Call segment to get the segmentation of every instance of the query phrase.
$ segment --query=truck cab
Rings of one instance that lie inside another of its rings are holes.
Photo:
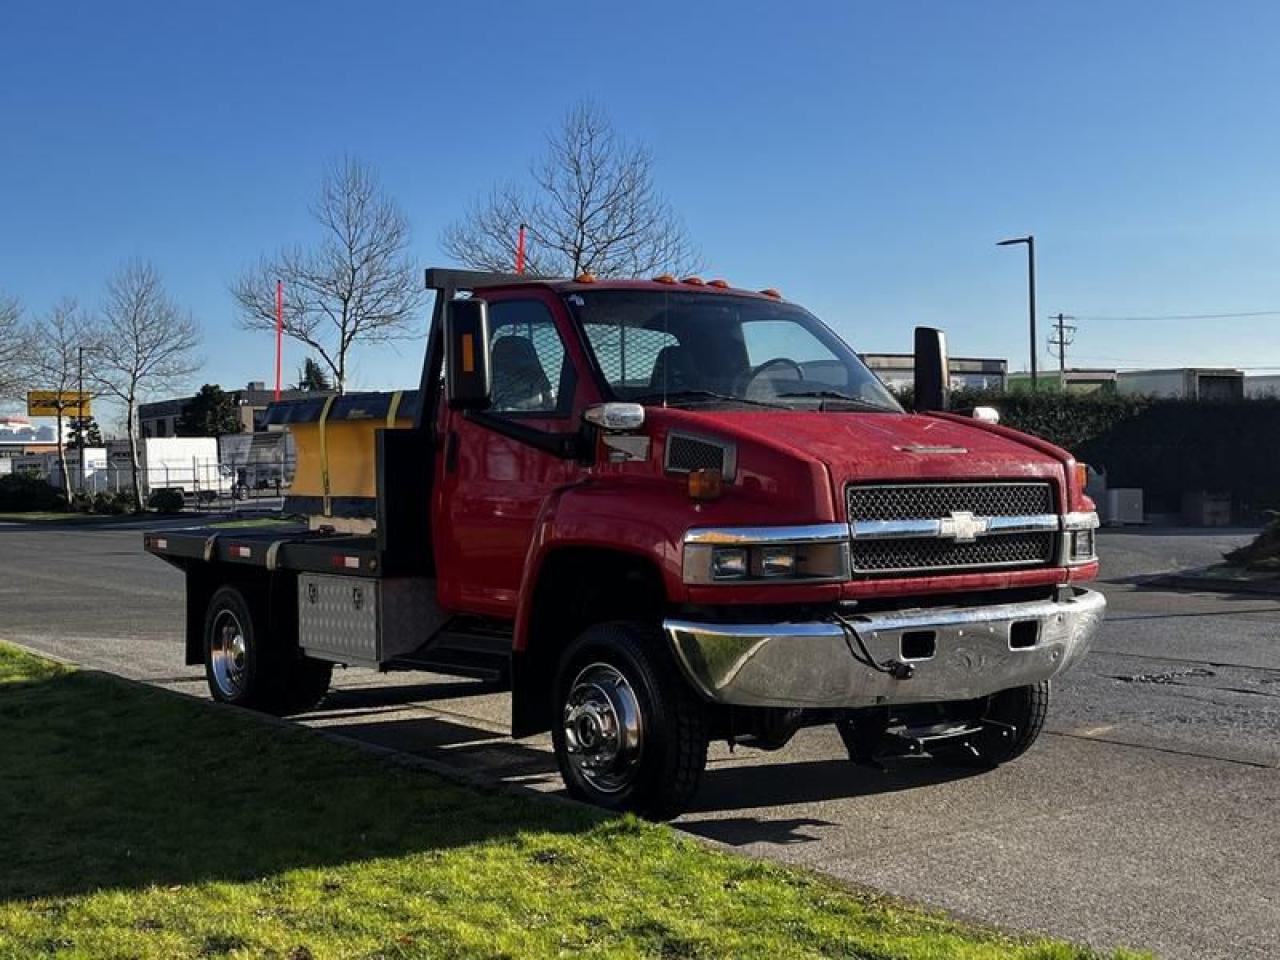
[[[1105,609],[1104,598],[1080,585],[1096,576],[1095,510],[1083,491],[1083,469],[1063,450],[982,419],[945,410],[945,348],[937,332],[917,331],[917,410],[908,412],[829,327],[773,290],[749,291],[693,278],[558,281],[429,269],[436,302],[419,391],[412,396],[339,400],[316,414],[317,440],[297,432],[300,466],[307,447],[321,450],[315,496],[294,483],[313,530],[290,536],[189,531],[147,535],[146,547],[187,570],[187,660],[205,663],[215,698],[294,710],[322,696],[332,663],[457,673],[511,686],[513,735],[549,732],[569,792],[596,804],[658,816],[675,814],[693,798],[712,738],[778,749],[804,724],[835,723],[853,760],[870,764],[889,753],[931,753],[995,766],[1027,750],[1043,726],[1052,677],[1083,657]],[[358,409],[367,425],[372,498],[330,488],[343,453],[325,440]],[[278,422],[312,423],[302,406],[281,406]]]

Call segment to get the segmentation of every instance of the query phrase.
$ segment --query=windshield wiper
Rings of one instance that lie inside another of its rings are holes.
[[[729,395],[703,389],[687,389],[661,393],[649,393],[632,398],[631,402],[642,403],[696,401],[730,402],[779,409],[790,409],[787,405]]]
[[[801,398],[825,400],[834,400],[855,405],[865,410],[880,412],[893,412],[891,408],[857,397],[851,396],[835,390],[820,389],[821,390],[791,392],[779,394],[779,398]],[[820,409],[825,409],[825,403],[820,405]]]

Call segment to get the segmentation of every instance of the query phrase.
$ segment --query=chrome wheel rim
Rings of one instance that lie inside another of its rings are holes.
[[[570,764],[583,780],[602,793],[617,793],[632,783],[638,770],[643,746],[643,729],[639,704],[633,688],[621,672],[609,664],[595,663],[583,669],[574,680],[564,709],[563,728],[566,751]]]
[[[247,644],[244,631],[237,617],[229,610],[221,610],[215,619],[211,641],[211,663],[213,676],[219,692],[226,697],[233,698],[239,695],[244,688],[247,660]]]

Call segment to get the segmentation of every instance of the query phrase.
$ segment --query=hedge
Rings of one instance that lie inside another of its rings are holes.
[[[60,511],[66,509],[66,500],[63,493],[42,479],[26,474],[18,473],[0,477],[0,512]]]
[[[1071,451],[1077,458],[1105,471],[1109,487],[1143,487],[1148,511],[1179,512],[1183,494],[1198,491],[1231,494],[1234,511],[1239,519],[1259,520],[1268,509],[1280,508],[1280,399],[1262,398],[1223,402],[1211,402],[1097,394],[961,392],[953,395],[953,408],[962,409],[980,404],[995,406],[1000,411],[1002,423],[1042,437]]]

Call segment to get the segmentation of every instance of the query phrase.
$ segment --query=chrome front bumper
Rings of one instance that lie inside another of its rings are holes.
[[[703,697],[713,702],[749,706],[836,708],[973,699],[1005,689],[1037,683],[1059,673],[1084,656],[1105,612],[1106,600],[1099,592],[1073,588],[1071,598],[977,607],[953,607],[884,612],[846,616],[876,663],[902,659],[914,668],[910,679],[899,679],[865,665],[853,655],[859,649],[838,623],[825,621],[764,624],[720,624],[665,620],[664,630],[685,675]],[[930,658],[912,659],[903,656],[903,633],[932,635],[934,651]],[[1020,627],[1018,641],[1026,646],[1011,644],[1012,626],[1032,621],[1037,627]]]

